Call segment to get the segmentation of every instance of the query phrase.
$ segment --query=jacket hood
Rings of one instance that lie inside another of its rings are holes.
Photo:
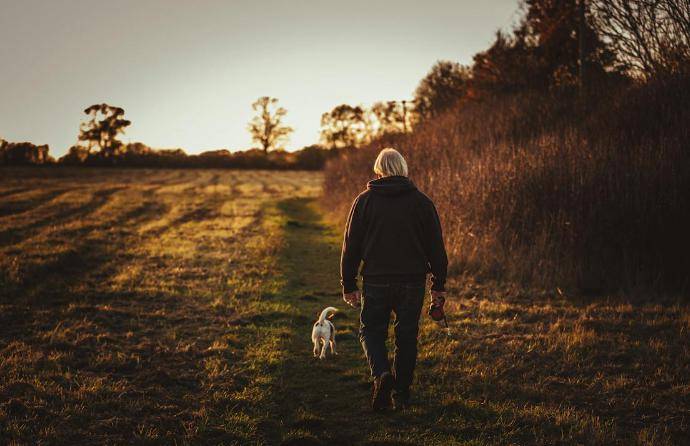
[[[418,189],[416,187],[407,177],[401,176],[389,176],[370,181],[367,184],[367,189],[375,193],[388,196],[393,196],[411,192]]]

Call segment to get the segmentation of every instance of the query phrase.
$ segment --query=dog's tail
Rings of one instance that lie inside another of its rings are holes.
[[[332,307],[327,307],[322,311],[318,321],[319,323],[323,323],[329,315],[330,313],[334,313],[338,311],[336,308]]]

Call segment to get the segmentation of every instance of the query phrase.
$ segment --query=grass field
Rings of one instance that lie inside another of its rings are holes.
[[[687,444],[690,433],[690,310],[686,305],[602,297],[584,302],[574,297],[451,281],[449,312],[453,331],[449,337],[424,318],[414,406],[404,413],[371,414],[367,409],[369,380],[357,337],[357,313],[341,303],[338,273],[340,228],[324,219],[315,199],[322,192],[318,173],[229,171],[16,169],[0,171],[0,444],[291,444],[295,445],[490,444]],[[310,330],[317,311],[330,304],[342,309],[337,318],[339,357],[320,362],[311,357]]]

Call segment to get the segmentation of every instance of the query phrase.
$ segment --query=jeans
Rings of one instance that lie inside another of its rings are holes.
[[[409,388],[411,384],[417,357],[417,341],[419,321],[425,293],[425,283],[391,283],[381,284],[364,282],[360,318],[360,339],[371,370],[372,377],[377,377],[386,372],[390,372],[386,343],[391,313],[395,315],[394,324],[395,338],[394,375],[396,379],[395,392],[403,396],[409,395]]]

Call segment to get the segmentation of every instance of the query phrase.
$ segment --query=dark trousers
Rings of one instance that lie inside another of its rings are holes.
[[[392,283],[382,284],[365,282],[363,287],[362,302],[360,317],[360,339],[370,367],[372,376],[376,377],[385,372],[390,372],[386,343],[391,313],[395,316],[394,322],[395,340],[394,373],[396,380],[395,391],[403,395],[408,393],[412,380],[417,357],[417,341],[419,320],[425,293],[425,283]]]

